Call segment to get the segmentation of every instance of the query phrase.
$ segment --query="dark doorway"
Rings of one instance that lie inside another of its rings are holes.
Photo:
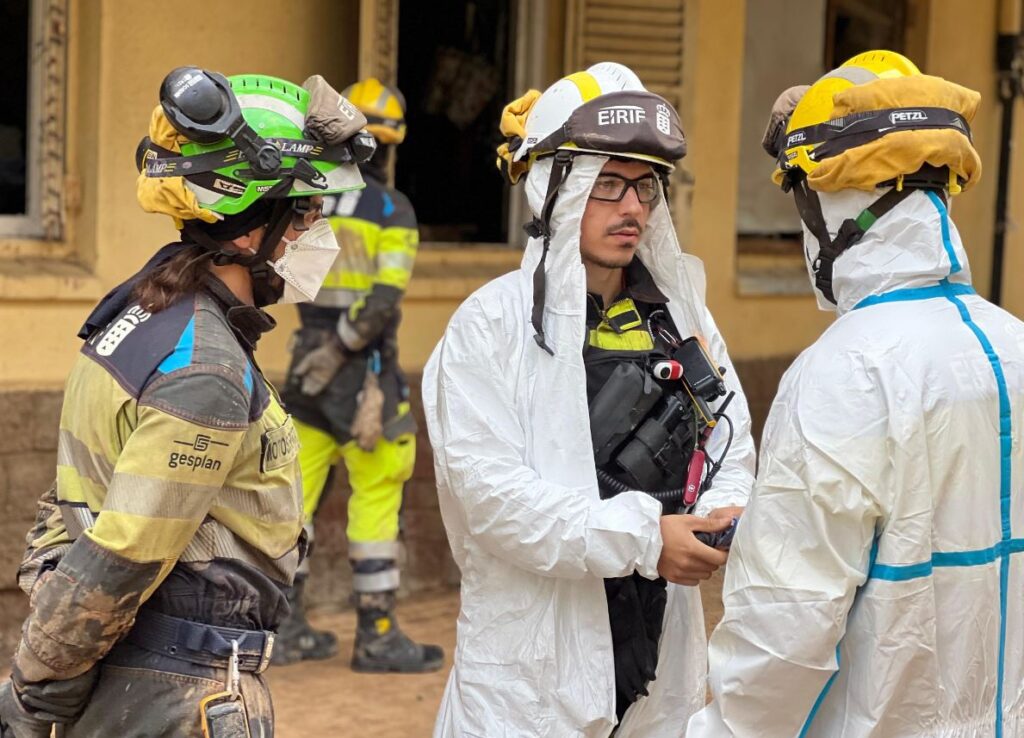
[[[4,92],[4,103],[0,108],[0,214],[24,214],[27,210],[27,188],[26,183],[27,161],[29,53],[30,25],[31,21],[29,0],[1,0],[0,8],[0,87]]]
[[[848,59],[860,53],[874,49],[884,49],[901,53],[905,50],[907,5],[906,0],[829,0],[827,6],[825,64],[825,70],[837,68]]]
[[[512,97],[513,50],[511,45],[514,0],[408,0],[399,2],[398,61],[398,86],[407,99],[407,138],[398,151],[395,185],[409,197],[417,211],[423,242],[507,243],[508,189],[495,166],[495,149],[501,142],[498,125],[503,107]]]

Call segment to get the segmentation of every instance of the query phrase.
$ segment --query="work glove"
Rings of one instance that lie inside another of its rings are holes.
[[[50,738],[53,723],[71,723],[80,716],[91,696],[98,677],[98,667],[95,666],[79,676],[63,680],[16,684],[15,677],[0,686],[0,738]]]
[[[367,118],[354,105],[341,95],[321,75],[315,75],[306,79],[302,86],[310,93],[305,120],[306,129],[319,141],[332,145],[337,144],[350,138],[367,125]]]
[[[295,377],[301,380],[301,392],[306,395],[312,396],[320,394],[328,385],[345,363],[347,359],[347,355],[338,336],[332,333],[328,339],[305,355],[297,364],[292,372]]]
[[[22,703],[15,690],[12,682],[9,680],[0,685],[0,738],[51,738],[52,722],[32,715]]]
[[[790,117],[800,100],[810,87],[805,84],[788,88],[777,98],[773,106],[765,132],[762,139],[762,145],[765,151],[774,158],[778,157],[781,150],[781,134],[785,131]]]
[[[363,386],[357,397],[357,409],[350,428],[350,433],[364,451],[373,451],[383,433],[383,411],[385,399],[378,376],[369,366],[364,379]]]

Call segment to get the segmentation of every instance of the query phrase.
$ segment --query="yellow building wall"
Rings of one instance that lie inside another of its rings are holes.
[[[69,230],[84,267],[75,271],[36,262],[12,264],[0,258],[0,384],[5,387],[42,387],[62,384],[80,343],[73,337],[94,302],[111,287],[134,272],[158,248],[178,235],[167,218],[144,213],[136,203],[134,155],[137,143],[145,134],[163,76],[175,66],[198,65],[228,74],[256,71],[299,82],[318,72],[338,87],[350,83],[355,76],[358,32],[358,0],[303,0],[299,4],[274,0],[179,0],[172,7],[132,0],[70,0],[68,178],[81,184],[81,208],[70,217]],[[283,351],[260,350],[270,372],[283,369]],[[294,322],[294,308],[280,316]]]
[[[242,6],[222,0],[179,0],[173,14],[179,23],[132,0],[70,0],[68,179],[81,191],[67,226],[85,268],[0,261],[0,387],[56,386],[62,383],[79,344],[72,336],[90,308],[105,291],[138,268],[155,249],[176,235],[167,219],[143,213],[134,200],[134,146],[143,135],[164,74],[174,66],[194,63],[224,72],[259,71],[299,81],[317,71],[341,87],[356,73],[358,0],[303,0],[301,8],[311,20],[304,25],[282,15],[292,5],[276,0],[250,0]],[[687,7],[686,70],[689,155],[685,164],[696,177],[686,247],[706,262],[708,302],[737,359],[793,355],[811,343],[832,320],[807,296],[749,297],[738,294],[736,271],[736,218],[745,13],[747,0],[690,0]],[[979,0],[971,3],[931,2],[928,6],[924,69],[980,90],[985,98],[973,131],[987,171],[979,186],[956,201],[952,212],[970,256],[976,284],[982,292],[988,291],[999,127],[993,64],[997,0]],[[404,366],[412,373],[421,369],[455,307],[479,284],[518,265],[519,250],[424,251],[420,257],[406,303],[400,338]],[[294,306],[272,309],[281,326],[264,339],[257,356],[267,373],[280,376],[287,363],[286,343],[295,323]],[[1004,302],[1019,315],[1024,315],[1024,291],[1016,288],[1013,275],[1024,273],[1024,233],[1010,226]],[[1012,223],[1024,221],[1024,150],[1017,146],[1011,198]]]
[[[929,12],[927,57],[922,66],[927,73],[940,76],[980,92],[983,97],[977,115],[971,126],[974,144],[982,159],[983,174],[977,185],[952,200],[951,215],[960,232],[969,259],[974,286],[981,295],[989,296],[1000,133],[1000,105],[997,94],[995,67],[995,47],[998,30],[998,2],[994,0],[976,1],[970,3],[932,2]],[[1017,203],[1011,202],[1011,209],[1019,215],[1024,212],[1018,199]]]
[[[739,144],[746,0],[693,0],[687,4],[687,95],[691,106],[687,164],[695,176],[690,231],[686,236],[687,250],[703,259],[707,275],[707,301],[734,359],[794,355],[810,344],[831,321],[831,314],[819,312],[811,296],[740,297],[737,290],[736,267],[736,222],[740,148]],[[770,176],[767,166],[763,176]]]
[[[1006,238],[1003,274],[1003,306],[1017,316],[1024,316],[1024,236],[1024,178],[1024,120],[1024,101],[1017,101],[1015,113],[1014,140],[1017,145],[1012,149],[1013,153],[1009,198],[1011,215]]]

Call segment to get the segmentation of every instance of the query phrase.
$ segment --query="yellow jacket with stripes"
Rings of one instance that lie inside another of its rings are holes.
[[[339,314],[338,330],[345,345],[350,351],[359,351],[395,331],[400,317],[399,304],[411,277],[419,241],[416,217],[411,204],[405,196],[378,179],[373,170],[363,169],[366,188],[344,194],[325,204],[325,212],[336,232],[341,250],[312,307],[303,306],[302,314],[328,311]]]
[[[212,279],[211,287],[154,314],[133,303],[85,343],[67,382],[60,424],[56,486],[43,497],[20,574],[22,586],[32,591],[32,607],[14,663],[24,680],[66,679],[88,670],[127,632],[142,604],[168,614],[223,626],[270,630],[287,611],[281,588],[290,583],[299,562],[302,511],[296,435],[289,418],[252,360],[250,345],[272,321],[259,310],[234,302],[224,286]]]

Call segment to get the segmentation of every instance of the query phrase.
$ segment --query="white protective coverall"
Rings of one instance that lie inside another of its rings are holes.
[[[788,369],[768,417],[755,492],[737,533],[725,579],[725,617],[710,641],[710,675],[713,703],[691,720],[687,737],[724,736],[921,737],[940,738],[1024,735],[1024,569],[1024,497],[1021,438],[1024,379],[1024,323],[972,293],[966,254],[940,197],[919,190],[875,223],[833,266],[839,319]],[[849,190],[819,197],[832,238],[844,218],[853,217],[882,194]],[[813,257],[818,244],[805,232]]]
[[[543,247],[540,239],[529,240],[521,269],[490,282],[469,298],[456,312],[424,372],[423,395],[436,472],[440,505],[453,554],[463,574],[456,654],[434,732],[435,738],[607,737],[615,724],[613,663],[604,578],[621,577],[635,571],[654,580],[661,549],[660,504],[640,492],[628,492],[603,502],[599,497],[589,423],[584,362],[586,277],[579,253],[579,223],[594,180],[607,158],[579,155],[556,203],[547,265],[546,336],[554,357],[537,346],[531,321],[533,275]],[[728,411],[736,426],[732,448],[713,487],[699,502],[698,515],[725,505],[744,505],[753,481],[754,454],[747,404],[721,338],[705,306],[702,262],[680,251],[667,209],[662,202],[653,209],[637,253],[669,300],[668,309],[683,337],[700,332],[707,338],[713,358],[726,368],[727,386],[738,393]],[[669,585],[656,680],[649,685],[650,695],[630,707],[616,738],[679,738],[690,715],[705,703],[706,639],[698,588]],[[535,163],[526,182],[532,211],[539,213],[550,173],[550,160]],[[708,444],[714,458],[722,451],[726,435],[724,424]]]

